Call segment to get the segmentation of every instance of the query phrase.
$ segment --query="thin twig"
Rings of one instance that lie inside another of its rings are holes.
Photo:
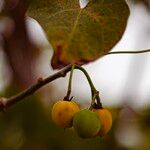
[[[109,52],[105,55],[116,54],[137,54],[150,52],[150,49],[148,49],[146,50],[133,51],[117,51]]]

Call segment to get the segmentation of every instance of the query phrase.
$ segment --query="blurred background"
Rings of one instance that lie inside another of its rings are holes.
[[[55,126],[51,119],[51,108],[54,102],[63,98],[66,93],[68,80],[68,76],[57,80],[47,85],[38,91],[32,96],[18,103],[4,113],[0,113],[0,150],[57,150],[61,149],[70,150],[79,149],[92,150],[104,149],[123,150],[150,150],[150,144],[150,79],[149,81],[150,73],[150,53],[145,53],[141,54],[122,54],[110,55],[103,57],[96,61],[84,66],[90,75],[96,87],[100,92],[100,95],[103,105],[111,110],[113,117],[113,126],[111,131],[103,138],[99,137],[86,140],[80,139],[72,129],[60,129]],[[11,32],[14,28],[14,21],[7,17],[0,19],[0,33],[6,33],[4,34],[0,34],[0,96],[9,97],[28,87],[30,85],[36,82],[39,77],[46,77],[55,72],[50,66],[50,62],[53,52],[51,46],[48,42],[44,32],[38,22],[28,16],[22,26],[18,23],[17,30],[12,34]],[[150,49],[150,1],[134,3],[130,0],[127,1],[130,8],[130,14],[126,30],[122,38],[111,51],[140,50]],[[73,76],[72,96],[74,96],[74,100],[83,108],[88,108],[91,100],[90,89],[88,84],[83,74],[76,70]],[[4,1],[0,0],[0,9],[3,7]],[[24,31],[26,24],[27,26],[27,32]],[[28,34],[29,39],[26,38]],[[17,15],[21,18],[22,16]]]

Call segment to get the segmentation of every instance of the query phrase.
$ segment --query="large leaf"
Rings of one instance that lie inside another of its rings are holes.
[[[70,63],[84,64],[94,60],[106,54],[118,41],[121,37],[125,29],[127,20],[129,14],[129,10],[127,4],[126,6],[125,0],[91,0],[84,9],[80,9],[78,0],[34,0],[34,1],[30,8],[28,12],[29,15],[37,20],[42,25],[46,32],[50,42],[54,49],[54,53],[52,63],[53,68],[60,68]]]

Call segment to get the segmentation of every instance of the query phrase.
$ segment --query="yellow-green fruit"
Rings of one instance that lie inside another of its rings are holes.
[[[74,118],[75,113],[76,113],[80,110],[78,105],[75,102],[71,101],[67,101],[61,100],[56,103],[54,105],[52,109],[52,119],[58,127],[68,128],[72,126],[73,116]]]
[[[93,109],[93,111],[97,113],[101,121],[101,128],[98,134],[98,135],[102,136],[106,135],[111,128],[112,124],[112,116],[109,110],[108,110],[104,108],[100,109]]]
[[[83,109],[85,110],[82,110],[75,114],[73,121],[73,126],[78,135],[82,138],[89,138],[93,137],[98,134],[99,131],[101,126],[100,120],[97,114],[96,113],[91,111],[87,109]]]

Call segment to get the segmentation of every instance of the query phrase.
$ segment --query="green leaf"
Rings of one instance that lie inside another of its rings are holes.
[[[52,60],[52,64],[53,68],[60,68],[72,63],[84,64],[94,60],[106,54],[120,39],[125,29],[129,13],[128,7],[124,0],[91,0],[84,9],[80,9],[78,0],[34,0],[28,12],[29,16],[30,16],[37,20],[43,27],[47,34],[49,40],[52,45],[54,50],[54,54]]]

